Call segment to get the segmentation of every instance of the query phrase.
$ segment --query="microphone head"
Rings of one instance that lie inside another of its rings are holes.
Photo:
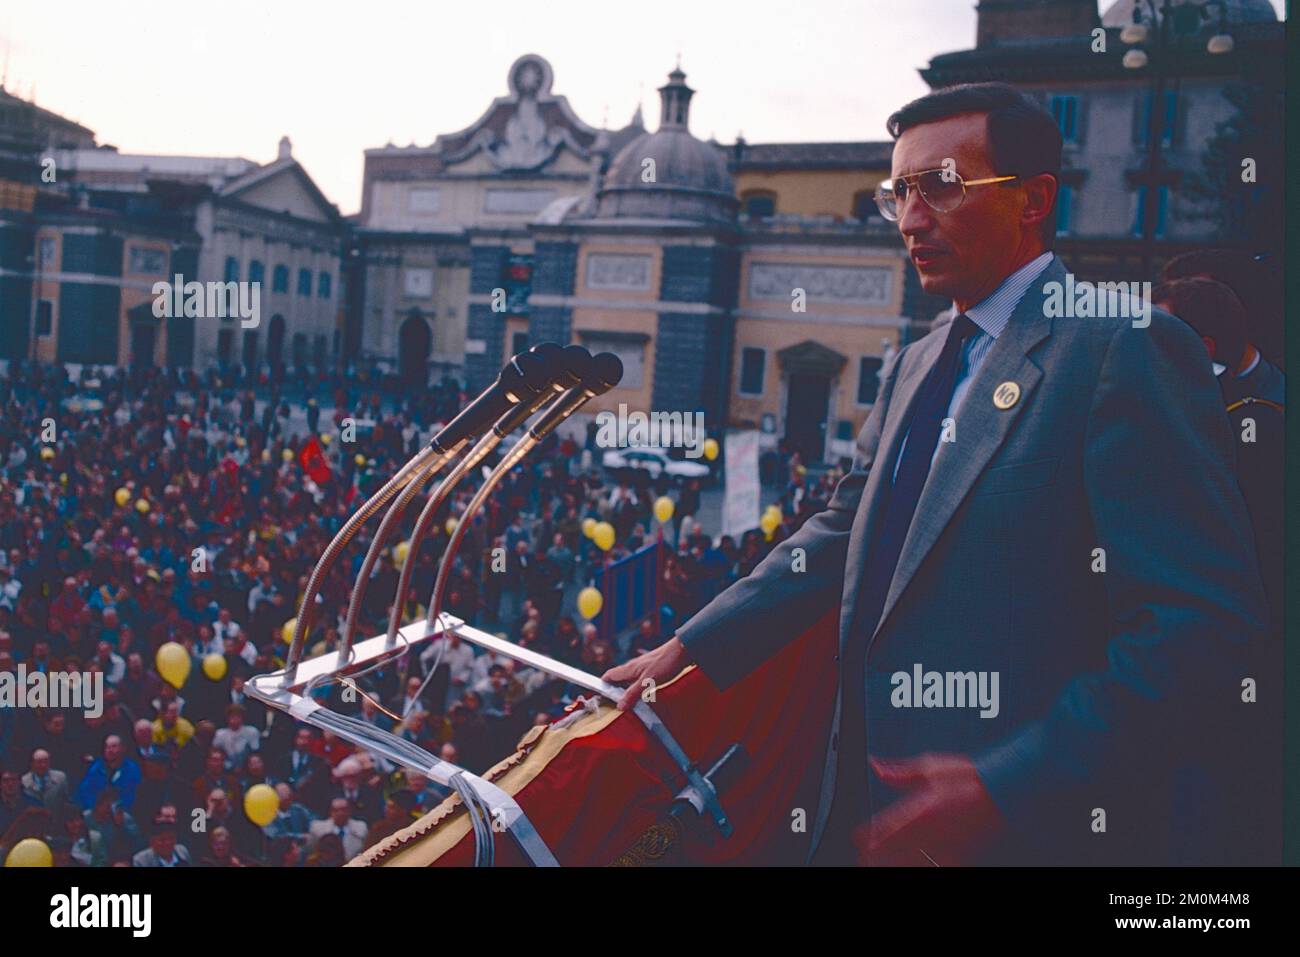
[[[544,341],[536,344],[531,347],[528,352],[541,358],[547,361],[557,361],[559,356],[563,353],[563,348],[558,343],[551,341]]]
[[[564,374],[557,382],[557,389],[561,390],[581,384],[590,373],[592,358],[591,353],[581,345],[573,344],[564,347],[561,351],[560,361]]]
[[[554,376],[551,363],[533,353],[526,352],[515,355],[502,371],[500,382],[517,402],[523,402],[536,397],[542,391],[549,388],[550,381]]]
[[[594,396],[602,394],[612,389],[620,382],[623,375],[623,365],[620,359],[612,353],[602,352],[593,356],[587,375],[583,377],[583,386]]]
[[[590,355],[579,346],[563,347],[552,341],[545,341],[532,347],[529,352],[538,356],[548,363],[551,378],[548,387],[555,392],[560,392],[577,384],[580,380],[580,375],[574,371],[569,349],[580,349],[584,355]]]

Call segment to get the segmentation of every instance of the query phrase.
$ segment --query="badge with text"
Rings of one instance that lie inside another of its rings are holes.
[[[1018,402],[1020,395],[1020,388],[1016,382],[1008,381],[998,385],[993,394],[993,403],[998,410],[1006,410],[1011,408]]]

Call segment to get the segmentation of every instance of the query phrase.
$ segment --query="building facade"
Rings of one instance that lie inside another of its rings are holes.
[[[919,73],[932,88],[991,80],[1010,82],[1037,96],[1058,120],[1064,141],[1064,162],[1058,206],[1058,248],[1082,278],[1113,279],[1139,273],[1147,277],[1165,260],[1192,247],[1252,241],[1252,237],[1223,235],[1224,205],[1248,202],[1249,189],[1209,196],[1196,186],[1205,173],[1208,146],[1223,127],[1238,114],[1241,97],[1283,90],[1284,29],[1268,0],[1229,0],[1208,4],[1193,0],[1161,27],[1147,0],[1117,0],[1099,15],[1094,0],[980,0],[975,48],[935,56]],[[1231,44],[1210,41],[1230,35]]]
[[[341,344],[344,291],[342,261],[347,225],[293,157],[289,139],[281,139],[277,159],[265,165],[234,157],[124,155],[112,147],[96,146],[93,132],[27,106],[29,131],[20,150],[11,142],[5,153],[0,235],[0,358],[120,365],[141,364],[178,367],[239,366],[254,373],[282,373],[287,366],[325,368],[335,363]],[[257,314],[212,316],[158,307],[163,283],[174,286],[178,276],[183,283],[232,283],[256,290]],[[12,96],[4,103],[9,112],[22,113]]]

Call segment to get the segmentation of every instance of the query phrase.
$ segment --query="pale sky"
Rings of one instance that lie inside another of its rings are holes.
[[[138,1],[122,4],[93,0],[58,2],[8,4],[0,16],[0,62],[7,60],[7,89],[96,130],[99,140],[124,152],[236,156],[264,163],[275,158],[279,136],[290,135],[296,157],[344,214],[359,210],[364,148],[430,144],[436,134],[457,131],[475,121],[495,97],[507,94],[507,67],[522,53],[541,54],[555,73],[552,92],[565,95],[581,119],[594,126],[622,127],[641,101],[650,130],[658,125],[658,93],[678,54],[692,88],[691,131],[730,143],[740,130],[750,142],[888,139],[882,123],[895,107],[927,91],[917,72],[934,54],[970,48],[975,40],[975,0],[460,0],[369,0],[361,4],[283,0]]]

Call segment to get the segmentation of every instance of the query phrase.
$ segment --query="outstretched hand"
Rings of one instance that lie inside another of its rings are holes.
[[[627,689],[616,705],[620,711],[624,711],[634,706],[645,685],[646,678],[657,683],[667,682],[692,662],[684,646],[675,636],[658,647],[609,670],[601,675],[602,680],[615,685],[627,685]]]

